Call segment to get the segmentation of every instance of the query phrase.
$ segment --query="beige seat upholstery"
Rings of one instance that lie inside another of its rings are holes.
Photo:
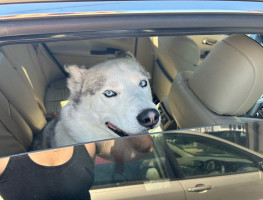
[[[16,67],[14,67],[4,55],[0,52],[0,89],[3,94],[14,107],[18,112],[21,116],[28,124],[33,131],[38,131],[42,129],[46,122],[44,114],[40,107],[35,99],[35,95],[30,87],[20,74]]]
[[[0,156],[3,156],[18,153],[25,152],[30,143],[32,139],[32,132],[28,125],[17,111],[10,103],[1,91],[0,94]]]
[[[44,99],[45,99],[47,88],[51,81],[64,77],[64,76],[45,51],[41,45],[13,45],[1,47],[0,56],[0,156],[16,153],[20,153],[26,151],[32,140],[33,134],[42,130],[46,123],[46,107]]]
[[[0,149],[0,155],[6,155],[6,153],[19,153],[25,151],[30,143],[32,139],[32,130],[36,131],[41,129],[45,125],[46,121],[38,105],[34,99],[31,89],[26,86],[23,80],[19,75],[18,71],[14,68],[2,53],[0,53]]]
[[[163,100],[165,96],[167,96],[171,88],[172,82],[178,73],[184,71],[193,71],[195,70],[200,58],[200,50],[197,44],[193,40],[188,37],[184,36],[174,36],[172,37],[157,37],[151,38],[153,44],[156,57],[156,62],[153,77],[153,90],[157,96],[159,100]]]
[[[47,53],[42,44],[33,44],[35,45],[27,44],[20,44],[18,45],[11,45],[2,47],[2,52],[10,62],[14,68],[18,71],[19,75],[24,81],[27,86],[31,89],[34,95],[34,98],[41,110],[44,115],[48,115],[46,108],[51,108],[50,104],[54,103],[49,101],[51,93],[48,91],[50,87],[48,86],[52,83],[57,80],[65,78],[63,74],[59,69],[57,65],[50,57]],[[54,112],[49,109],[48,112]],[[58,97],[60,94],[58,90]],[[54,93],[53,96],[54,99]]]
[[[194,72],[181,72],[176,76],[168,97],[169,105],[173,115],[180,128],[186,128],[212,125],[253,120],[248,118],[238,117],[246,113],[255,103],[263,93],[263,81],[262,77],[263,71],[263,64],[262,60],[263,52],[263,48],[252,39],[244,35],[234,35],[221,41],[211,52]]]

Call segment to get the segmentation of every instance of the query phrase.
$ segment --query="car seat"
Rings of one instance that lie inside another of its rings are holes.
[[[200,50],[197,44],[190,38],[186,36],[171,36],[167,37],[156,37],[150,38],[153,44],[156,57],[156,60],[153,77],[153,91],[161,102],[168,94],[172,84],[172,82],[178,73],[184,71],[194,71],[197,67],[200,57]]]
[[[263,49],[257,42],[245,35],[233,35],[221,41],[208,55],[195,71],[180,72],[176,77],[169,93],[168,100],[172,114],[180,128],[187,128],[201,126],[206,126],[230,123],[250,121],[256,119],[244,117],[244,115],[255,103],[263,93],[263,81],[262,77],[263,71],[263,64],[262,59],[263,53]]]

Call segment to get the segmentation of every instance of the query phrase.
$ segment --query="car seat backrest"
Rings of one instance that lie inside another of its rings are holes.
[[[198,46],[191,38],[184,36],[164,37],[152,38],[152,40],[156,56],[156,60],[157,60],[154,73],[153,81],[153,85],[154,91],[160,100],[163,100],[164,97],[168,95],[173,80],[179,72],[186,71],[194,71],[197,67],[200,57],[200,50]]]
[[[0,156],[4,156],[17,153],[25,152],[27,148],[31,142],[32,138],[32,132],[29,126],[28,125],[17,111],[10,103],[8,100],[0,90]]]
[[[241,115],[245,113],[250,109],[263,93],[263,81],[262,77],[263,71],[263,64],[262,60],[263,52],[263,48],[256,42],[250,38],[244,35],[235,35],[225,39],[219,43],[206,59],[200,65],[193,75],[189,80],[189,86],[198,98],[211,110],[219,114],[228,115]]]
[[[183,72],[176,76],[168,98],[170,107],[173,115],[181,128],[186,128],[194,126],[202,126],[236,122],[250,120],[238,116],[245,114],[255,103],[263,93],[263,79],[260,77],[263,72],[263,63],[261,62],[263,53],[263,48],[253,40],[244,35],[234,35],[221,41],[211,52],[194,72]]]
[[[186,36],[174,36],[172,37],[158,37],[158,48],[156,48],[157,53],[158,57],[164,66],[170,76],[173,78],[180,72],[183,71],[194,71],[196,68],[198,64],[200,57],[200,50],[197,44],[190,38]]]
[[[64,74],[59,69],[41,44],[19,44],[17,45],[2,46],[0,50],[0,156],[24,152],[26,151],[32,140],[33,134],[42,130],[46,123],[45,113],[46,114],[45,102],[44,102],[48,85],[52,82],[63,77],[64,79]]]
[[[44,99],[45,97],[46,89],[49,83],[50,83],[57,79],[64,77],[64,76],[57,66],[47,53],[42,44],[19,44],[17,45],[10,45],[1,47],[3,53],[9,61],[12,66],[17,70],[19,74],[24,80],[24,81],[32,91],[34,95],[35,100],[39,105],[39,106],[43,111],[44,115],[46,111]]]
[[[12,106],[16,109],[23,119],[27,122],[29,126],[32,130],[34,132],[41,130],[44,126],[46,122],[44,115],[41,109],[35,100],[34,95],[31,88],[21,76],[17,70],[17,68],[13,67],[4,55],[0,51],[0,90],[2,93],[8,100]]]

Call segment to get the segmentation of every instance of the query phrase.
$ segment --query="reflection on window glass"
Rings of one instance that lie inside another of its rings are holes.
[[[171,151],[179,166],[183,172],[186,177],[193,176],[204,176],[219,175],[236,173],[258,171],[257,164],[253,159],[253,155],[250,159],[247,154],[233,146],[224,143],[216,140],[199,136],[192,136],[180,134],[167,134],[165,141],[169,150]]]
[[[160,174],[156,164],[154,161],[153,153],[142,160],[130,163],[123,164],[112,162],[108,162],[100,161],[101,159],[100,158],[96,158],[95,172],[95,178],[94,185],[95,185],[118,184],[127,182],[140,181],[144,181],[159,178]],[[149,176],[150,171],[156,171],[150,175]]]
[[[154,158],[152,137],[148,135],[142,135],[138,137],[101,141],[94,143],[88,143],[84,145],[74,146],[69,146],[57,149],[53,149],[46,151],[41,151],[0,159],[0,194],[5,200],[22,199],[36,199],[40,200],[53,199],[90,199],[89,189],[93,186],[95,173],[95,185],[99,185],[112,184],[122,182],[131,182],[150,180],[156,180],[162,177]],[[94,168],[94,159],[96,167]]]
[[[96,156],[95,163],[95,178],[93,188],[100,188],[100,185],[104,187],[107,185],[111,186],[114,185],[121,185],[141,183],[147,181],[157,181],[163,179],[167,179],[169,173],[166,165],[168,165],[166,156],[163,152],[160,145],[158,145],[155,136],[153,136],[154,148],[153,152],[147,156],[140,160],[134,162],[126,163],[118,163],[111,161],[106,160]]]
[[[247,132],[243,131],[218,131],[214,132],[205,132],[211,135],[219,137],[227,140],[240,145],[248,148],[249,146],[249,138]]]

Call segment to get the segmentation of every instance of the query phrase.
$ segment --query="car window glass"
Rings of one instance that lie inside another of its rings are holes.
[[[168,163],[167,155],[164,153],[163,148],[159,142],[158,138],[159,138],[160,134],[152,134],[153,142],[153,152],[141,159],[140,160],[128,163],[119,163],[112,161],[106,160],[97,156],[95,159],[95,165],[94,170],[95,177],[94,181],[93,188],[98,188],[107,186],[111,187],[115,185],[127,185],[146,182],[149,181],[155,181],[166,180],[170,178],[168,177],[173,177],[173,168],[172,170],[169,161]]]
[[[241,145],[245,147],[249,147],[249,141],[248,134],[244,131],[219,131],[215,132],[205,132],[214,136],[216,136],[222,138],[237,144]]]
[[[258,171],[257,162],[252,155],[247,154],[242,150],[228,144],[219,141],[215,139],[208,138],[196,135],[196,136],[190,135],[192,136],[181,134],[165,135],[165,141],[168,148],[176,160],[178,165],[183,172],[185,177],[202,176],[208,176],[228,174]]]

